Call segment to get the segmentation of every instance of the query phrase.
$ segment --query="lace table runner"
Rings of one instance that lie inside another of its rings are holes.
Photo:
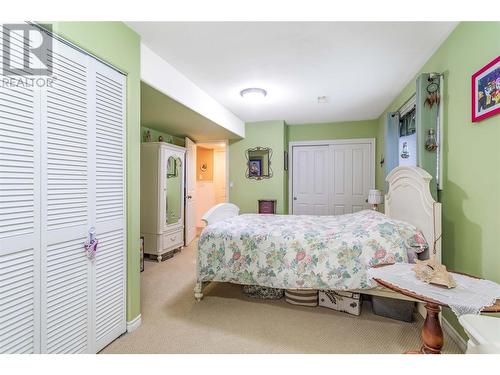
[[[412,269],[414,265],[401,263],[378,268],[372,268],[367,271],[370,278],[377,278],[394,285],[400,288],[408,290],[422,296],[432,299],[449,306],[458,317],[465,314],[479,314],[484,307],[491,306],[500,298],[500,285],[489,280],[477,279],[458,274],[452,273],[454,279],[457,285],[455,288],[448,289],[423,282],[416,277],[415,273]]]

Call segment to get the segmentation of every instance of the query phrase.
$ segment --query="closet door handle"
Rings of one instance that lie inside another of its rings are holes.
[[[293,200],[296,201],[297,199],[297,197],[293,197]]]
[[[86,255],[90,260],[94,260],[95,258],[98,243],[98,239],[96,237],[96,232],[95,227],[91,226],[88,230],[88,238],[86,242],[85,240],[84,246],[86,254]]]

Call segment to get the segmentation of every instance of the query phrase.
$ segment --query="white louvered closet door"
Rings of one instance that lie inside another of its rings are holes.
[[[40,300],[40,161],[39,133],[40,129],[39,114],[39,92],[30,88],[12,88],[0,87],[0,94],[0,353],[35,353],[40,351],[40,331],[39,322]],[[14,35],[11,38],[11,61],[22,66],[22,39]],[[0,37],[0,54],[2,53],[6,30],[2,26]]]
[[[0,353],[95,353],[126,331],[125,302],[125,125],[125,76],[92,57],[54,38],[48,56],[53,72],[53,86],[40,89],[0,87]],[[99,243],[95,259],[88,258],[84,248],[90,226],[94,227]],[[11,34],[11,59],[22,67],[22,39]],[[3,27],[0,40],[2,48],[5,33]]]
[[[42,108],[47,108],[42,115],[42,332],[41,352],[56,353],[95,353],[126,331],[125,306],[125,183],[124,130],[125,76],[94,59],[61,42],[54,40],[52,56],[53,75],[55,79],[53,87],[42,94]],[[88,259],[83,244],[88,239],[89,227],[94,227],[99,242],[95,259]]]
[[[95,203],[95,224],[99,244],[96,256],[94,273],[95,296],[93,309],[95,340],[95,351],[99,351],[110,342],[126,331],[126,295],[125,284],[126,280],[125,245],[125,140],[125,106],[126,84],[125,76],[103,64],[95,64],[94,80],[95,88],[95,162],[96,166]]]
[[[93,143],[92,120],[92,86],[89,68],[88,57],[61,42],[53,40],[53,49],[49,54],[55,80],[52,88],[42,91],[42,134],[42,314],[41,318],[42,332],[42,341],[41,350],[45,353],[83,353],[92,351],[91,323],[92,281],[92,262],[86,256],[83,245],[87,238],[89,226],[92,225],[93,188],[92,179],[94,172],[94,167],[91,162]]]

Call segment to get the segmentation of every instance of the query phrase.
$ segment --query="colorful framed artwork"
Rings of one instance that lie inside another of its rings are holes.
[[[144,270],[144,238],[142,235],[140,238],[140,272],[143,272]]]
[[[472,122],[477,122],[494,115],[500,113],[500,56],[499,56],[472,75],[471,83],[472,89]]]

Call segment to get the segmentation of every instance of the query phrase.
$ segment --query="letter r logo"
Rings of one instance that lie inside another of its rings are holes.
[[[49,34],[52,29],[51,25],[43,25],[44,28],[49,31],[48,33],[33,25],[27,24],[5,24],[1,25],[2,32],[0,41],[2,45],[2,75],[7,76],[52,76],[52,66],[49,60],[49,55],[52,51],[52,38]]]

